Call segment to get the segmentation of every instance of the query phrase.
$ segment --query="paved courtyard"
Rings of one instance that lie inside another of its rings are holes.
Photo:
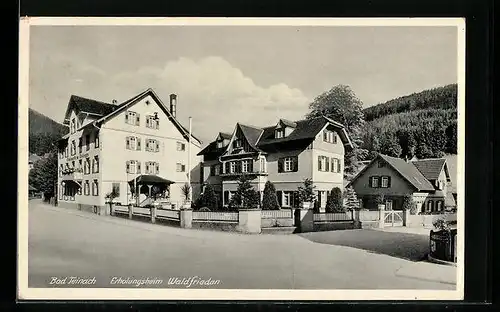
[[[279,289],[454,289],[455,267],[421,262],[419,258],[424,255],[428,237],[422,235],[410,236],[373,230],[339,231],[291,235],[245,235],[233,233],[184,229],[108,216],[99,216],[88,213],[49,206],[33,200],[29,208],[29,287],[52,287],[49,283],[53,277],[63,278],[69,276],[96,278],[92,287],[119,287],[110,283],[113,277],[158,279],[164,282],[150,287],[186,287],[168,284],[170,278],[187,278],[195,276],[205,279],[219,280],[220,284],[209,286],[214,288]],[[120,287],[135,287],[128,284]],[[196,288],[207,286],[190,286]]]

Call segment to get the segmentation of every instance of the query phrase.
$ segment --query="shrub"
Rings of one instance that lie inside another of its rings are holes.
[[[333,213],[341,212],[345,212],[345,208],[343,205],[342,191],[338,187],[334,187],[331,191],[327,199],[326,208],[326,212],[335,212]]]
[[[191,190],[191,186],[187,183],[186,183],[181,187],[181,191],[184,197],[185,201],[188,201],[190,198]]]
[[[210,209],[206,207],[203,207],[198,210],[201,212],[210,212],[211,210]]]
[[[260,194],[254,190],[246,176],[242,176],[238,182],[238,187],[235,193],[232,197],[228,205],[230,210],[233,210],[239,208],[257,208],[260,204]]]
[[[280,208],[277,197],[276,190],[273,183],[269,181],[267,181],[265,185],[263,193],[262,208],[264,210],[276,210],[280,209]]]
[[[216,208],[217,202],[217,197],[214,190],[212,185],[208,184],[207,186],[206,184],[204,191],[198,199],[196,205],[198,207],[207,207],[212,210]]]
[[[301,204],[305,202],[314,202],[316,198],[314,191],[315,188],[311,179],[308,178],[304,180],[303,185],[298,187],[298,195],[299,201]]]

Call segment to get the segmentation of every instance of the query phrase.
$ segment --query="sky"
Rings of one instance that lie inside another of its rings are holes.
[[[153,88],[164,102],[168,103],[170,93],[178,94],[177,117],[186,126],[190,115],[193,119],[193,134],[207,144],[214,139],[219,131],[231,132],[237,122],[258,126],[274,125],[280,119],[301,120],[308,111],[308,105],[318,95],[339,84],[349,85],[366,107],[398,97],[431,88],[457,82],[457,28],[448,26],[395,26],[391,27],[371,26],[173,26],[30,26],[30,81],[29,104],[31,108],[61,123],[70,97],[75,95],[111,103],[115,99],[120,103],[149,88]]]

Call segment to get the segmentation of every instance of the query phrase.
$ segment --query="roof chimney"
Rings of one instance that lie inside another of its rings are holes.
[[[173,117],[175,118],[176,116],[176,109],[177,95],[175,94],[170,94],[170,111]]]
[[[117,102],[116,98],[115,100],[114,98],[112,101],[113,104],[116,104]]]

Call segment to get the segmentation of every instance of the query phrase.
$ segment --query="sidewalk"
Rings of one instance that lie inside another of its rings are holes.
[[[433,281],[446,284],[456,285],[457,281],[457,267],[453,266],[438,264],[423,261],[421,262],[409,262],[396,271],[395,274],[397,276],[429,281]]]
[[[401,226],[403,227],[395,227],[375,228],[371,228],[374,230],[382,231],[387,232],[391,232],[404,233],[422,235],[429,236],[430,234],[430,230],[432,229],[424,228],[412,228]]]

